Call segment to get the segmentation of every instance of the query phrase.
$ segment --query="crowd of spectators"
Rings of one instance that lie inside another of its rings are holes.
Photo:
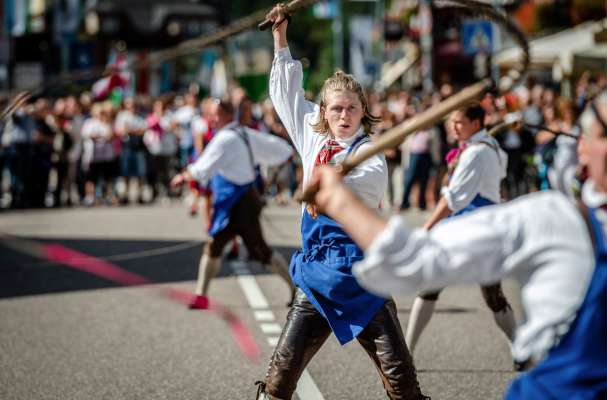
[[[214,135],[208,117],[211,98],[198,96],[195,91],[152,98],[141,96],[124,98],[119,104],[112,100],[94,101],[89,93],[52,99],[39,98],[22,106],[0,124],[0,208],[39,208],[46,207],[116,205],[132,202],[149,203],[159,199],[192,197],[191,212],[196,210],[196,196],[184,196],[190,192],[170,189],[170,178],[198,156]],[[508,175],[504,182],[503,197],[510,199],[530,191],[546,189],[550,186],[548,176],[555,149],[555,131],[575,133],[578,113],[593,94],[607,87],[607,78],[584,73],[577,82],[572,98],[561,97],[554,87],[537,83],[531,79],[504,96],[486,95],[481,102],[486,111],[486,125],[490,127],[510,118],[520,118],[524,123],[523,127],[505,129],[497,134],[497,139],[509,156]],[[446,172],[445,156],[454,143],[444,122],[414,133],[397,149],[385,151],[390,178],[385,207],[396,210],[405,210],[413,206],[423,210],[435,203]],[[411,93],[403,90],[368,94],[371,113],[381,117],[381,123],[375,127],[374,137],[378,137],[386,131],[425,110],[451,95],[459,88],[444,84],[432,94]],[[229,95],[241,124],[288,139],[286,131],[269,100],[256,103],[250,100],[242,88],[234,86]],[[287,164],[264,172],[267,198],[279,204],[288,203],[301,186],[301,166],[295,155]]]
[[[148,203],[155,200],[183,196],[180,190],[170,188],[170,178],[200,154],[213,135],[213,130],[209,123],[208,114],[211,98],[199,99],[194,91],[178,95],[168,95],[152,99],[143,96],[127,97],[118,104],[110,100],[93,102],[90,93],[53,99],[39,98],[20,107],[0,125],[1,144],[0,155],[0,205],[4,208],[34,208],[82,205],[87,206],[127,204],[131,202]],[[289,139],[270,102],[253,103],[239,87],[230,93],[241,124]],[[282,202],[283,191],[290,197],[297,188],[297,160],[293,159],[279,169],[266,171],[268,193]]]

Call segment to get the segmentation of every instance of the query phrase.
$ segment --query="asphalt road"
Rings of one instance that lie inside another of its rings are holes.
[[[239,261],[223,263],[220,275],[212,284],[210,296],[233,310],[250,329],[261,351],[259,362],[248,361],[240,352],[226,324],[212,313],[192,311],[159,295],[159,289],[152,287],[121,287],[107,280],[26,254],[11,247],[0,236],[0,399],[254,399],[254,381],[263,378],[272,348],[287,314],[288,289],[278,277],[269,274],[258,264]],[[168,287],[192,290],[204,236],[202,219],[188,217],[182,203],[115,208],[48,210],[0,213],[0,231],[40,243],[57,243],[110,262]],[[447,288],[441,296],[436,313],[416,350],[415,359],[422,389],[434,399],[498,399],[514,376],[507,342],[493,322],[491,314],[484,305],[478,286]],[[301,400],[385,399],[378,375],[362,348],[355,342],[342,347],[331,337],[308,367],[308,374],[298,393]],[[264,230],[270,244],[288,257],[299,245],[298,207],[268,206],[263,217]],[[396,298],[399,316],[404,329],[409,313],[412,298]],[[507,281],[504,288],[516,311],[520,310],[516,285]],[[426,215],[410,211],[405,216],[413,225],[420,224]]]

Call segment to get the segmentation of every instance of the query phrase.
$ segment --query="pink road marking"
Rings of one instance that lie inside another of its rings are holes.
[[[111,263],[57,244],[42,245],[44,257],[51,261],[63,264],[82,271],[107,279],[123,286],[150,285],[155,283],[137,274],[129,272]],[[218,316],[227,323],[242,353],[252,361],[258,362],[260,357],[260,351],[249,329],[235,313],[225,306],[209,299],[209,305],[207,310]],[[190,304],[196,296],[189,292],[173,288],[158,287],[165,297],[186,305]]]

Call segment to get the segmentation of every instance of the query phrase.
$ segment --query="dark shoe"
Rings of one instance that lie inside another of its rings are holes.
[[[209,301],[207,296],[199,295],[197,295],[188,306],[190,310],[205,310],[209,308]]]

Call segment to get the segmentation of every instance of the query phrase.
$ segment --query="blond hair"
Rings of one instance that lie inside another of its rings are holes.
[[[311,125],[315,133],[325,134],[329,133],[329,127],[327,119],[324,116],[324,110],[327,105],[327,97],[330,92],[343,91],[348,91],[357,94],[362,105],[363,111],[363,115],[361,122],[366,133],[370,133],[373,126],[381,121],[382,119],[371,114],[366,96],[361,85],[351,74],[347,74],[338,69],[332,76],[326,79],[320,92],[320,105],[321,111],[317,122]]]

